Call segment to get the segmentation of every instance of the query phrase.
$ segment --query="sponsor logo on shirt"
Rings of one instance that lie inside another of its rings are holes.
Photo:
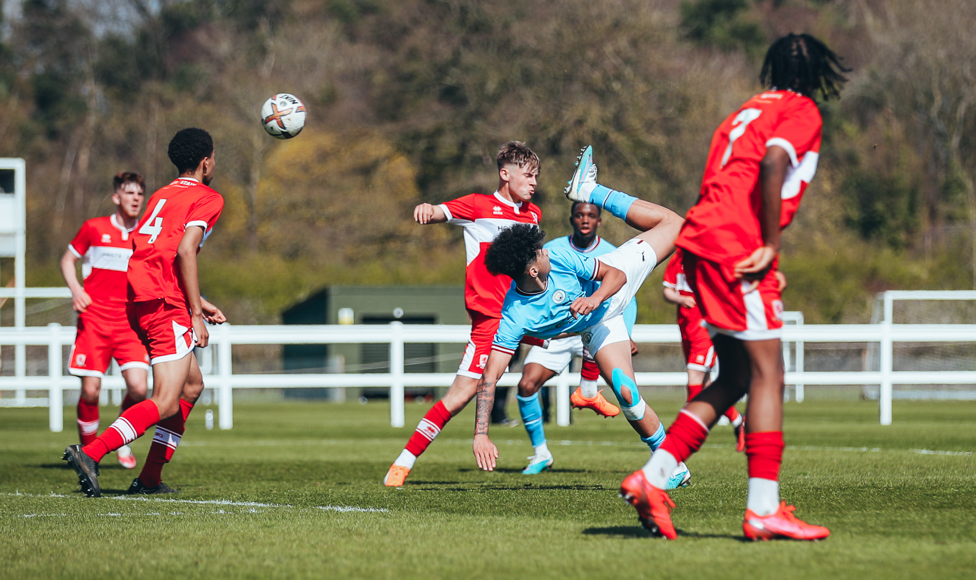
[[[102,234],[102,243],[111,243],[111,235],[109,234]]]
[[[503,213],[502,208],[499,206],[493,206],[492,211],[493,211],[493,215],[502,215]]]

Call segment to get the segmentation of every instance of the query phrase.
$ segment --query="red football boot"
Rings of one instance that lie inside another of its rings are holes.
[[[636,508],[641,524],[655,536],[662,536],[671,540],[677,539],[677,535],[672,523],[670,515],[671,510],[675,505],[666,492],[651,485],[646,479],[642,470],[638,470],[622,481],[620,494],[625,500]]]
[[[777,511],[767,516],[758,516],[750,510],[746,511],[743,524],[743,530],[746,537],[753,540],[767,540],[781,538],[801,540],[817,540],[827,538],[831,532],[825,527],[808,524],[797,518],[793,514],[795,507],[781,502]]]

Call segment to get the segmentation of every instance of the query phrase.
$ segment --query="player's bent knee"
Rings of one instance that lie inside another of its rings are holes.
[[[629,421],[638,421],[643,419],[646,409],[646,405],[641,396],[635,382],[626,374],[621,369],[617,368],[612,371],[611,383],[613,391],[620,405],[621,411]],[[623,393],[625,387],[628,391],[630,403],[624,398]]]

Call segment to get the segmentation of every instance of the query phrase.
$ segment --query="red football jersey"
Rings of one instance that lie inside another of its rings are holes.
[[[128,301],[138,302],[161,299],[176,306],[186,306],[185,288],[177,263],[177,251],[187,227],[199,226],[204,228],[204,236],[200,248],[212,232],[222,210],[224,201],[218,192],[190,178],[179,178],[153,194],[149,201],[147,209],[133,236],[133,254],[129,262],[128,277]]]
[[[755,96],[722,123],[713,136],[698,203],[690,209],[676,244],[694,254],[717,263],[731,264],[745,258],[762,245],[760,218],[761,209],[760,164],[769,146],[780,146],[789,153],[791,163],[781,194],[782,204],[780,225],[783,229],[791,222],[806,188],[814,176],[818,165],[822,120],[815,102],[807,97],[786,90],[765,92]]]
[[[465,302],[468,309],[495,318],[500,317],[503,301],[512,279],[505,275],[494,276],[489,273],[484,263],[485,251],[501,230],[517,223],[539,224],[542,212],[532,203],[513,203],[500,196],[497,191],[492,196],[474,193],[440,205],[448,219],[448,223],[463,226],[466,254],[465,289]]]
[[[687,283],[687,279],[683,267],[683,255],[681,249],[677,248],[668,263],[663,275],[663,285],[673,289],[683,296],[694,296],[694,292]]]
[[[68,246],[69,251],[82,260],[82,273],[85,292],[96,302],[116,301],[123,304],[126,299],[126,272],[132,252],[131,230],[126,229],[114,215],[90,219],[85,222]]]

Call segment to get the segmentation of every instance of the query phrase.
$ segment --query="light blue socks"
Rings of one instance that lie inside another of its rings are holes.
[[[612,190],[604,186],[598,184],[594,188],[590,195],[591,203],[598,205],[607,210],[613,215],[623,220],[626,220],[627,213],[632,204],[638,199],[620,191]]]
[[[648,445],[652,453],[658,449],[662,445],[666,438],[666,432],[662,424],[659,424],[659,426],[655,433],[648,437],[641,437],[641,440]]]
[[[538,392],[529,397],[516,396],[522,421],[528,434],[533,447],[537,447],[546,443],[543,421],[543,410],[540,399]]]

